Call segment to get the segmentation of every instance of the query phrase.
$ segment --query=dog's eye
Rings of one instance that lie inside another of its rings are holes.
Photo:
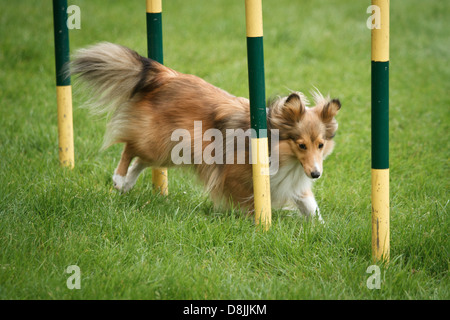
[[[299,144],[300,149],[306,150],[307,148],[305,144]]]
[[[322,149],[324,145],[323,143],[320,143],[318,147],[320,148],[318,149]]]

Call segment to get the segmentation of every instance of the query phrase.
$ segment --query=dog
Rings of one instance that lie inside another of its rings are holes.
[[[103,148],[122,142],[124,146],[120,161],[113,175],[114,187],[124,193],[134,186],[140,173],[148,167],[170,167],[176,165],[191,165],[203,182],[215,205],[236,206],[253,213],[253,187],[250,143],[247,139],[241,150],[246,161],[238,161],[239,154],[231,156],[232,163],[215,163],[200,161],[202,153],[214,146],[218,157],[230,159],[229,155],[219,154],[230,142],[220,144],[214,139],[197,142],[188,139],[182,142],[174,138],[174,131],[181,130],[189,136],[204,135],[210,130],[216,130],[225,136],[230,129],[245,131],[251,129],[249,99],[234,96],[196,76],[178,72],[151,59],[140,56],[137,52],[123,46],[106,42],[76,51],[69,68],[70,75],[78,75],[77,80],[85,85],[92,97],[87,105],[94,114],[107,114],[109,119],[104,139]],[[284,97],[278,97],[269,102],[267,108],[267,130],[277,132],[277,139],[268,139],[272,157],[276,152],[277,171],[270,176],[272,206],[276,208],[294,208],[307,217],[316,217],[323,222],[318,205],[312,192],[312,182],[323,175],[323,161],[334,149],[334,139],[338,126],[335,117],[341,107],[340,100],[322,96],[316,89],[312,94],[315,106],[311,108],[304,94],[295,91]],[[174,160],[174,148],[182,149],[184,161]]]

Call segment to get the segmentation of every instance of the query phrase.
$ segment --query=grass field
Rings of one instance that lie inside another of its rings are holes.
[[[391,1],[390,131],[391,205],[391,263],[382,267],[381,289],[367,289],[368,269],[371,263],[370,142],[370,31],[366,26],[368,1],[336,0],[306,1],[264,0],[266,96],[288,93],[289,89],[307,92],[314,86],[342,101],[335,151],[324,164],[324,176],[315,184],[315,194],[327,225],[312,224],[284,212],[273,211],[273,226],[267,234],[256,231],[252,220],[237,212],[217,212],[190,171],[170,170],[168,198],[151,195],[151,171],[144,174],[130,193],[121,196],[113,189],[111,177],[120,155],[121,145],[99,153],[106,121],[91,118],[85,109],[78,108],[84,101],[79,93],[74,95],[74,116],[76,165],[73,170],[61,170],[58,162],[55,76],[51,1],[0,1],[0,248],[0,299],[449,299],[449,144],[450,104],[449,29],[450,3],[440,0]],[[244,6],[242,1],[163,1],[164,63],[181,72],[195,74],[236,95],[248,97]],[[81,9],[81,29],[70,31],[71,51],[101,41],[109,41],[125,45],[146,55],[145,0],[117,1],[73,0]],[[69,290],[65,284],[69,276],[65,271],[69,265],[78,265],[81,271],[81,290]]]

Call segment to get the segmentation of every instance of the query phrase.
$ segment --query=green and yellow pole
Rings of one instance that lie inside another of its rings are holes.
[[[262,226],[264,230],[268,230],[271,224],[271,207],[270,184],[268,153],[268,146],[267,125],[265,95],[264,61],[263,46],[263,35],[262,4],[262,0],[245,0],[247,48],[249,87],[251,126],[255,134],[251,139],[252,153],[253,165],[252,163],[254,198],[255,223]]]
[[[389,133],[389,0],[372,0],[372,5],[377,5],[380,9],[381,24],[379,29],[373,27],[371,34],[372,49],[371,54],[372,59],[371,66],[371,87],[372,95],[371,99],[372,109],[371,119],[372,133],[372,248],[372,257],[374,262],[381,261],[389,261],[390,250],[389,225]]]
[[[146,7],[147,35],[148,57],[162,64],[163,64],[163,51],[162,28],[162,0],[146,0]],[[162,195],[168,195],[168,172],[167,168],[152,168],[152,178],[153,190],[160,193]]]
[[[66,77],[65,70],[66,63],[69,62],[69,35],[67,25],[67,0],[53,0],[54,37],[55,49],[56,81],[57,91],[56,89],[57,98],[58,130],[59,158],[61,166],[74,168],[74,152],[73,129],[72,102],[72,91],[70,77]]]

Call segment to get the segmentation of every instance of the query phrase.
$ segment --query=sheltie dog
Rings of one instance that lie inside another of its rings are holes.
[[[174,130],[182,130],[192,137],[199,134],[203,136],[209,130],[214,129],[226,136],[230,129],[246,131],[250,128],[249,99],[234,96],[193,75],[180,73],[153,60],[141,56],[133,50],[115,44],[103,42],[77,51],[70,65],[70,73],[78,76],[92,95],[89,105],[93,113],[109,115],[103,146],[105,148],[116,143],[125,143],[121,158],[113,176],[114,187],[123,192],[130,190],[135,184],[140,173],[147,167],[170,167],[181,163],[173,159],[173,149],[180,143],[173,136]],[[333,139],[338,127],[335,117],[341,107],[340,100],[322,96],[318,90],[312,92],[315,107],[308,107],[309,102],[301,92],[291,92],[287,97],[279,97],[267,104],[267,125],[269,131],[278,130],[277,139],[268,139],[272,157],[275,152],[278,170],[271,172],[270,182],[272,206],[280,208],[287,207],[298,211],[308,217],[316,217],[323,222],[318,206],[311,189],[313,180],[318,179],[323,173],[323,160],[332,152],[334,145]],[[215,204],[237,206],[253,213],[253,187],[250,143],[246,140],[243,149],[246,161],[214,162],[197,161],[199,154],[215,145],[216,157],[230,142],[224,143],[215,138],[199,142],[191,139],[183,145],[183,165],[191,164],[205,186]],[[237,161],[239,154],[230,158]],[[218,157],[228,157],[224,154]]]

